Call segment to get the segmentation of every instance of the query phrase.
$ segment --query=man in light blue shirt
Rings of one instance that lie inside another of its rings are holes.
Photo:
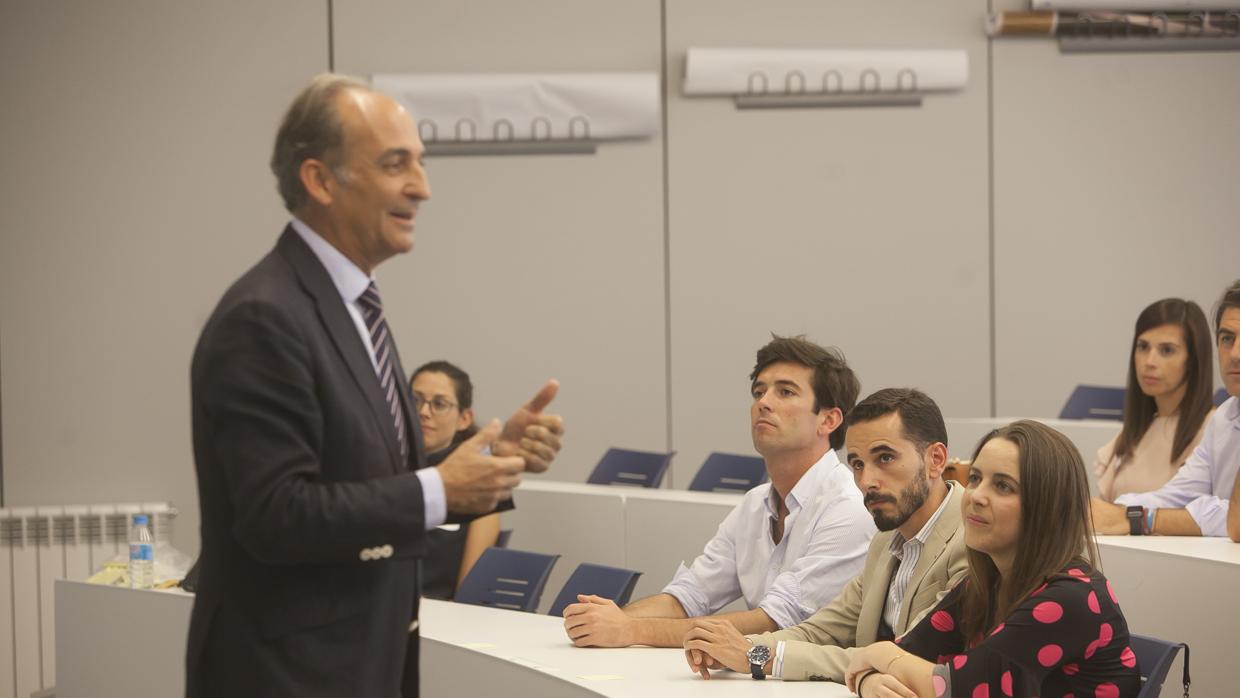
[[[744,633],[766,632],[797,624],[834,597],[861,570],[868,545],[876,529],[849,470],[834,453],[843,443],[843,414],[855,404],[860,384],[838,351],[821,347],[800,337],[776,337],[759,351],[751,379],[751,435],[755,450],[762,455],[771,481],[749,491],[690,566],[682,564],[662,593],[635,602],[620,610],[611,600],[586,595],[565,609],[565,629],[575,645],[610,647],[636,644],[679,648],[695,617],[714,615],[730,602],[743,597],[749,610],[719,615]]]

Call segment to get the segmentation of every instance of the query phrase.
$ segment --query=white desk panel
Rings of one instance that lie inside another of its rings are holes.
[[[548,616],[424,599],[421,607],[422,657],[421,666],[422,694],[428,696],[504,695],[565,697],[594,695],[643,698],[667,695],[710,698],[742,695],[747,697],[812,695],[827,698],[850,695],[845,687],[835,683],[809,682],[754,681],[747,675],[720,671],[708,682],[688,670],[682,650],[641,647],[614,649],[587,649],[572,647],[563,630],[562,621]]]
[[[561,588],[578,564],[586,562],[627,568],[622,541],[624,526],[624,500],[622,491],[605,486],[535,480],[530,479],[523,482],[514,495],[515,509],[501,514],[502,528],[514,530],[508,546],[512,548],[562,556],[552,570],[539,605],[539,612],[544,613],[550,608]]]
[[[194,595],[179,591],[145,591],[57,579],[55,583],[56,624],[56,697],[61,698],[160,698],[185,695],[185,657],[189,622]]]
[[[514,495],[518,508],[503,514],[503,526],[514,530],[510,548],[562,555],[552,572],[539,607],[544,614],[576,565],[583,562],[618,566],[642,572],[632,597],[636,599],[659,592],[670,580],[681,561],[690,561],[699,554],[725,517],[743,498],[740,494],[668,490],[572,483],[526,479]]]
[[[1236,696],[1233,645],[1237,618],[1235,596],[1240,586],[1240,545],[1224,538],[1199,538],[1103,536],[1098,538],[1104,572],[1112,583],[1131,632],[1190,645],[1194,696]],[[1179,695],[1182,666],[1182,654],[1170,670],[1162,695],[1167,696]]]

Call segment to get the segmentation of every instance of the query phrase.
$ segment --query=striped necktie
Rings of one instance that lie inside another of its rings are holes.
[[[364,320],[369,332],[372,347],[375,355],[376,371],[397,435],[402,459],[407,459],[408,449],[404,417],[397,388],[396,381],[404,379],[395,375],[394,366],[395,362],[393,341],[383,312],[382,302],[373,280],[359,298]]]

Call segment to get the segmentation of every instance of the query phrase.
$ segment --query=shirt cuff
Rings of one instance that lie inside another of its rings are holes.
[[[427,467],[415,471],[420,481],[422,489],[424,502],[425,528],[429,530],[444,523],[447,517],[446,496],[442,478],[437,468],[433,467]]]
[[[775,645],[774,658],[771,676],[783,680],[783,665],[785,650],[785,641],[781,640]]]
[[[1207,495],[1196,499],[1186,505],[1186,510],[1201,530],[1203,536],[1218,537],[1227,537],[1227,522],[1229,507],[1229,501],[1212,495]]]

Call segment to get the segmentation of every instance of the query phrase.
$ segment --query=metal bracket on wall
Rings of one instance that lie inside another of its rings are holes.
[[[889,107],[921,107],[923,99],[921,95],[906,93],[850,93],[844,94],[753,95],[735,95],[734,100],[737,109],[805,108]]]

